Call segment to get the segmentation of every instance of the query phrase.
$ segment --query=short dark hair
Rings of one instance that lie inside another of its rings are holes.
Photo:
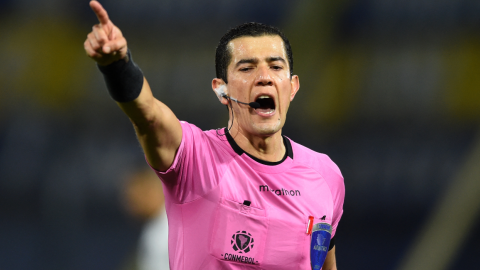
[[[227,74],[228,66],[232,58],[231,53],[228,49],[228,43],[234,39],[246,36],[256,37],[265,36],[280,36],[283,41],[288,59],[289,66],[290,72],[290,76],[294,75],[293,74],[293,56],[291,46],[286,36],[278,28],[260,23],[252,22],[248,23],[245,23],[238,26],[229,30],[220,40],[217,46],[215,59],[216,77],[223,79],[227,84]]]

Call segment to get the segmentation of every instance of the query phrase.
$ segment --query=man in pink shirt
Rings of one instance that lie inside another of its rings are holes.
[[[95,60],[103,74],[111,96],[132,121],[148,162],[163,182],[169,228],[169,260],[171,269],[322,269],[327,270],[336,269],[334,238],[338,224],[343,212],[344,184],[340,170],[326,155],[315,152],[290,140],[281,133],[289,106],[299,88],[299,77],[293,74],[293,61],[289,40],[276,28],[256,23],[243,24],[231,30],[221,39],[216,52],[216,64],[217,78],[213,79],[212,86],[221,103],[227,106],[231,113],[226,129],[203,131],[191,124],[179,121],[167,106],[153,97],[151,90],[141,71],[133,61],[122,33],[110,20],[107,13],[97,1],[91,1],[90,5],[100,21],[88,36],[84,46],[88,56]]]

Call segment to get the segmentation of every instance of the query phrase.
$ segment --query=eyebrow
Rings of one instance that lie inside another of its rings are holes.
[[[259,59],[257,58],[249,58],[247,59],[242,59],[237,62],[235,66],[236,67],[237,67],[242,64],[248,63],[253,64],[255,64],[259,62]],[[285,59],[279,56],[275,57],[269,57],[265,60],[269,63],[277,61],[281,61],[282,63],[286,64],[286,63]]]
[[[268,63],[272,62],[279,61],[285,64],[286,64],[286,62],[284,58],[277,56],[279,57],[269,57],[267,58],[267,62],[270,62]]]
[[[238,67],[239,65],[247,63],[254,64],[258,63],[260,61],[256,58],[250,58],[248,59],[242,59],[236,63],[235,67]]]

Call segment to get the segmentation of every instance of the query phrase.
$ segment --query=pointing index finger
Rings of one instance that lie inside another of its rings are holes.
[[[107,12],[103,7],[98,1],[90,1],[90,6],[91,8],[95,13],[101,25],[106,25],[110,20]]]

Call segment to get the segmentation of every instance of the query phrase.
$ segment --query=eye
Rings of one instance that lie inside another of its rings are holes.
[[[271,69],[277,70],[281,70],[284,68],[281,66],[275,65],[271,67],[273,68]]]
[[[242,72],[246,72],[252,69],[253,68],[247,67],[242,68],[238,69]]]

